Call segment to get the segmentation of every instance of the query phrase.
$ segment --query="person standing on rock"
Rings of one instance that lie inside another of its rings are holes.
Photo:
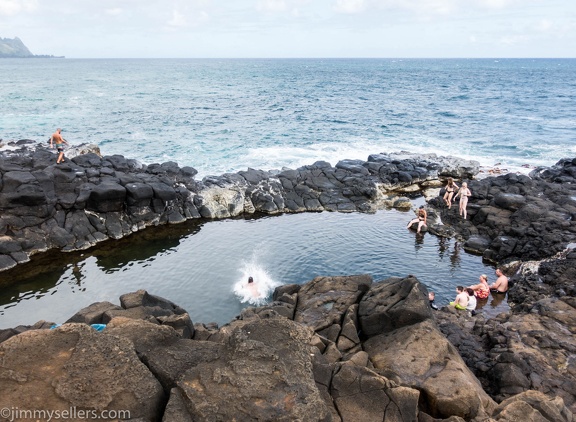
[[[444,195],[443,198],[445,202],[449,209],[451,208],[451,205],[454,193],[458,190],[458,187],[454,181],[452,177],[448,177]]]
[[[62,129],[58,128],[55,133],[51,135],[50,141],[50,145],[51,149],[55,145],[58,152],[57,164],[64,161],[64,144],[69,145],[67,141],[62,137],[61,133]]]
[[[469,188],[467,187],[467,183],[463,182],[461,187],[458,191],[454,198],[456,199],[459,195],[460,196],[459,207],[459,213],[461,217],[462,215],[465,220],[467,216],[467,211],[466,209],[468,201],[468,197],[471,196],[471,192]]]
[[[508,278],[505,276],[500,268],[498,268],[495,272],[497,277],[496,281],[491,285],[490,284],[490,289],[492,293],[506,293],[508,289]]]
[[[454,301],[450,302],[450,306],[454,306],[456,309],[461,310],[466,310],[469,301],[469,297],[467,292],[465,291],[463,286],[457,286],[456,291],[457,291],[457,295]]]
[[[407,226],[407,230],[408,228],[409,230],[414,223],[418,223],[417,232],[418,233],[420,233],[423,226],[427,226],[427,213],[423,206],[421,206],[418,211],[417,213],[417,217],[409,222]]]

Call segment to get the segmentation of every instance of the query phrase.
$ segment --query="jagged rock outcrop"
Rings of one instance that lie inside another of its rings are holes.
[[[435,313],[440,329],[457,349],[469,368],[475,373],[485,390],[499,402],[524,392],[537,391],[553,397],[562,398],[565,405],[576,412],[576,372],[574,363],[576,323],[576,302],[574,298],[574,286],[576,263],[576,251],[568,250],[565,254],[539,262],[525,262],[511,279],[513,286],[508,293],[508,299],[512,312],[500,314],[494,318],[485,319],[480,312],[475,318],[459,313],[441,311]]]
[[[530,176],[514,174],[469,181],[468,185],[472,193],[468,207],[468,220],[463,220],[458,214],[458,203],[449,210],[443,205],[441,197],[434,198],[428,203],[438,210],[443,223],[451,227],[466,240],[465,249],[483,255],[484,259],[493,262],[504,262],[514,260],[541,260],[564,250],[571,243],[576,242],[576,159],[563,159],[550,168],[538,168],[531,172]]]
[[[250,169],[233,174],[206,177],[201,181],[195,181],[196,170],[191,167],[180,167],[174,162],[145,165],[118,155],[101,157],[96,147],[82,145],[66,151],[66,163],[55,164],[54,152],[45,145],[24,140],[0,150],[0,271],[28,261],[31,255],[53,249],[65,251],[84,250],[106,239],[118,239],[152,225],[180,223],[189,219],[209,219],[233,217],[244,214],[263,213],[269,214],[312,211],[370,212],[384,206],[405,208],[411,202],[401,195],[417,186],[429,184],[446,174],[473,177],[478,171],[478,163],[453,158],[404,154],[377,154],[369,156],[367,161],[343,160],[334,167],[323,161],[294,170],[266,171]]]
[[[133,314],[113,317],[101,333],[80,322],[68,323],[50,331],[44,322],[0,343],[0,406],[24,408],[37,407],[59,411],[73,407],[78,411],[105,412],[120,411],[129,412],[130,418],[149,421],[230,420],[293,421],[432,421],[436,420],[511,421],[521,413],[533,421],[573,421],[573,415],[560,398],[529,390],[510,395],[498,405],[484,392],[479,381],[467,367],[454,346],[442,335],[428,306],[426,288],[413,276],[373,282],[368,275],[317,278],[304,285],[284,285],[275,290],[273,303],[257,308],[247,308],[233,321],[219,328],[213,325],[196,331],[191,339],[156,317],[157,308],[178,316],[188,314],[170,301],[139,291],[122,296],[120,306],[105,302],[94,304],[78,312],[70,320],[101,321],[114,306],[126,310],[140,309]],[[392,322],[399,316],[415,309],[415,316]],[[362,327],[370,327],[369,334]]]
[[[158,420],[161,416],[165,398],[161,384],[139,359],[130,340],[105,333],[98,333],[86,324],[67,324],[55,330],[30,330],[11,338],[0,345],[1,376],[0,395],[3,408],[65,412],[75,406],[80,413],[93,411],[100,415],[105,411],[114,419],[114,413],[122,420],[128,415],[132,419]],[[45,415],[37,419],[50,419]]]
[[[3,269],[27,260],[30,254],[53,248],[65,250],[81,249],[108,238],[118,238],[153,224],[177,223],[189,218],[220,218],[254,212],[271,213],[322,210],[369,212],[380,206],[403,206],[409,201],[401,195],[424,192],[428,200],[429,232],[441,236],[458,236],[466,241],[466,249],[481,253],[488,260],[505,264],[512,286],[508,294],[511,312],[491,319],[454,312],[430,312],[424,287],[412,276],[373,283],[371,276],[321,277],[305,285],[287,285],[276,289],[273,302],[263,307],[247,309],[228,325],[192,323],[187,313],[173,303],[141,291],[122,297],[120,306],[105,302],[94,304],[71,317],[70,323],[107,323],[107,337],[87,331],[84,324],[68,324],[51,332],[43,329],[53,325],[42,320],[33,326],[0,330],[0,365],[0,389],[5,387],[12,406],[44,389],[57,408],[79,402],[79,408],[106,410],[116,403],[103,393],[93,400],[53,386],[85,382],[76,371],[71,379],[66,369],[85,367],[94,373],[96,364],[83,362],[78,347],[108,356],[110,337],[122,339],[117,353],[131,362],[142,362],[154,379],[137,372],[145,391],[130,383],[112,382],[113,389],[131,410],[141,396],[150,402],[134,412],[142,420],[209,420],[215,414],[226,420],[232,415],[263,420],[450,420],[497,420],[572,421],[576,403],[573,336],[576,311],[574,274],[576,160],[563,160],[551,168],[537,169],[528,176],[508,175],[470,181],[469,220],[460,219],[456,206],[449,210],[442,206],[439,177],[471,178],[476,168],[441,157],[416,157],[403,154],[376,154],[366,161],[344,160],[333,167],[323,161],[298,169],[267,172],[252,170],[194,181],[195,170],[168,163],[145,166],[120,156],[102,157],[94,153],[81,154],[62,166],[54,166],[52,152],[40,145],[34,150],[14,145],[10,153],[0,155],[0,265]],[[60,355],[47,354],[36,379],[21,368],[28,341]],[[110,377],[121,379],[127,373],[104,365],[106,375],[96,379],[105,385]],[[69,343],[68,353],[52,341]],[[306,395],[317,409],[313,416]],[[252,391],[247,388],[246,378],[250,378]]]

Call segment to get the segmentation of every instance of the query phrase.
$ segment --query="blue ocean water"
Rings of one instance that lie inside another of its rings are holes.
[[[294,168],[321,160],[333,163],[346,158],[366,159],[369,154],[404,150],[476,159],[488,167],[527,171],[523,166],[553,165],[559,158],[576,156],[576,59],[472,60],[351,60],[136,60],[4,59],[0,61],[0,139],[5,141],[22,139],[47,140],[56,127],[63,127],[65,138],[72,143],[96,142],[104,155],[119,154],[148,163],[171,161],[197,168],[200,177],[253,168],[265,169]],[[192,230],[184,223],[176,233],[146,240],[150,229],[119,242],[114,240],[80,254],[65,254],[64,263],[55,260],[38,266],[37,271],[0,291],[0,328],[33,323],[41,319],[62,322],[80,308],[96,301],[118,302],[118,295],[142,288],[172,300],[189,310],[194,322],[228,322],[246,305],[233,291],[248,274],[256,274],[270,285],[306,282],[319,275],[371,274],[375,280],[412,273],[436,293],[440,305],[453,299],[455,286],[475,283],[481,272],[493,276],[493,268],[481,262],[482,258],[464,253],[458,243],[428,235],[419,238],[404,228],[412,214],[384,210],[374,214],[302,214],[252,220],[237,219],[201,224]],[[484,309],[488,314],[505,310],[507,304],[489,302]],[[0,273],[0,284],[13,276]]]
[[[265,169],[294,168],[320,160],[334,163],[345,158],[366,159],[370,153],[399,151],[430,152],[476,159],[484,165],[516,170],[524,166],[549,165],[566,156],[576,156],[576,62],[572,59],[396,59],[261,59],[173,59],[115,59],[2,59],[0,63],[0,140],[47,139],[56,127],[63,127],[66,140],[75,143],[89,142],[98,144],[104,154],[121,154],[147,163],[171,161],[197,168],[200,177],[253,168]]]

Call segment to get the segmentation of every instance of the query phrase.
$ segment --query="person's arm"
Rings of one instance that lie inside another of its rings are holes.
[[[424,211],[423,213],[424,219],[424,223],[427,224],[427,214],[426,210],[422,210]]]
[[[53,145],[53,138],[55,137],[51,136],[50,139],[50,146],[52,149]]]
[[[498,289],[498,287],[499,287],[501,283],[501,282],[499,277],[496,281],[489,286],[490,289]]]

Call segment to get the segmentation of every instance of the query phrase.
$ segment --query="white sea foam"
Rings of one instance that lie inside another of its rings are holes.
[[[254,259],[250,262],[246,262],[240,270],[242,274],[233,287],[233,291],[242,303],[249,303],[256,306],[260,306],[266,303],[276,287],[277,287],[281,284],[277,282],[268,274],[265,268],[261,267]],[[248,277],[252,276],[254,280],[254,286],[248,286]]]
[[[325,161],[334,166],[338,161],[345,159],[353,159],[366,160],[370,154],[382,152],[383,147],[379,143],[364,141],[356,141],[358,142],[340,143],[342,144],[322,142],[312,144],[305,146],[299,146],[281,145],[249,149],[244,160],[247,163],[251,163],[249,167],[255,167],[254,163],[260,163],[264,169],[279,169],[283,167],[287,167],[293,169],[307,165],[310,165],[317,161]]]

